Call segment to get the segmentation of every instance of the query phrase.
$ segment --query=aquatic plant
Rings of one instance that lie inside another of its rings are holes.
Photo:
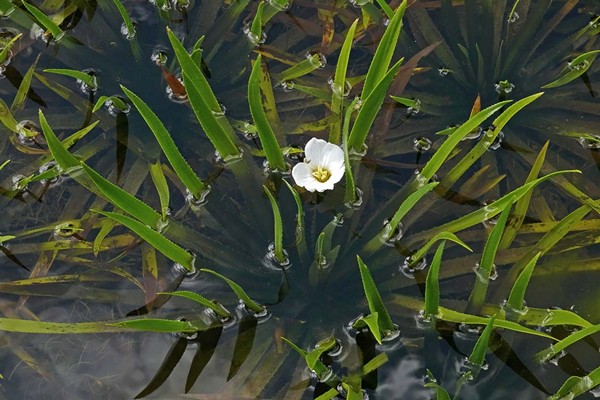
[[[0,248],[12,265],[0,286],[5,296],[1,331],[58,335],[92,333],[139,339],[142,330],[163,341],[159,348],[145,341],[138,355],[159,354],[124,396],[142,397],[184,391],[225,391],[247,397],[288,398],[392,398],[385,387],[412,354],[421,360],[411,379],[427,375],[438,399],[449,398],[448,389],[506,394],[482,376],[499,376],[516,390],[561,398],[582,395],[599,384],[597,357],[574,353],[560,358],[566,348],[593,344],[596,293],[590,291],[576,299],[578,311],[548,308],[570,301],[556,284],[550,295],[530,294],[548,280],[594,273],[597,263],[594,253],[598,226],[593,144],[598,133],[593,84],[598,75],[597,52],[598,16],[592,3],[580,2],[580,14],[572,12],[577,2],[421,2],[328,2],[293,5],[280,1],[157,2],[148,10],[127,2],[12,3],[0,0],[0,9],[17,31],[7,43],[11,56],[4,72],[14,86],[13,104],[0,103],[0,118],[10,143],[5,148],[3,199],[7,211]],[[28,365],[35,377],[48,377],[53,389],[61,380],[51,350],[44,354],[17,334],[6,334],[4,349]],[[538,360],[555,360],[566,382],[561,388],[525,359],[534,355],[524,347],[534,342]],[[211,360],[227,361],[216,388],[204,387],[200,375],[216,374]],[[335,153],[335,165],[318,163],[314,146]],[[177,365],[186,371],[185,385],[168,388]],[[73,313],[47,314],[51,304],[73,303]],[[94,392],[117,393],[119,386],[109,377]],[[121,63],[100,56],[109,42]],[[186,349],[196,346],[193,358],[186,360]],[[488,348],[499,358],[485,362]],[[575,136],[586,148],[572,146]],[[29,62],[25,75],[17,70]],[[326,64],[337,57],[335,69]]]

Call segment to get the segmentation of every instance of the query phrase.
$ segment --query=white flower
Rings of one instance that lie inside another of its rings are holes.
[[[307,144],[305,148],[305,162],[295,165],[292,171],[292,175],[296,184],[311,192],[317,191],[322,192],[326,190],[332,190],[335,184],[340,181],[343,176],[345,171],[344,154],[342,149],[338,146],[316,138],[312,138]]]

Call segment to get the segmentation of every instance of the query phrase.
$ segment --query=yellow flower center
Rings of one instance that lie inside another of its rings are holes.
[[[331,174],[329,170],[325,168],[321,167],[317,167],[316,169],[312,171],[312,175],[318,181],[322,183],[327,181],[330,178]]]

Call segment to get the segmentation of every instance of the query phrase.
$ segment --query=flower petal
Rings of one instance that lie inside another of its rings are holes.
[[[319,166],[323,166],[323,159],[327,157],[327,147],[326,147],[329,143],[324,140],[316,138],[311,138],[305,147],[305,159],[312,165]]]
[[[303,187],[312,192],[315,192],[314,184],[318,182],[312,174],[312,170],[309,164],[302,162],[294,166],[292,170],[292,176],[294,180],[297,185]]]

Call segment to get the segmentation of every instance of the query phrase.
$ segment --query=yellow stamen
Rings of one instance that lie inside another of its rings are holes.
[[[312,176],[320,182],[322,183],[327,181],[330,178],[331,174],[329,170],[322,167],[318,167],[312,172]]]

